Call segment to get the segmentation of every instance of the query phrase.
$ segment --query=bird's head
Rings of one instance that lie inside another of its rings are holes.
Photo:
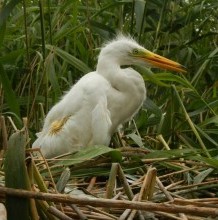
[[[101,60],[105,62],[108,60],[115,62],[120,65],[147,65],[147,66],[159,68],[179,72],[186,72],[185,67],[178,63],[166,58],[156,54],[146,49],[138,44],[137,42],[130,38],[122,36],[119,36],[118,38],[110,42],[103,47],[99,56],[99,60]]]

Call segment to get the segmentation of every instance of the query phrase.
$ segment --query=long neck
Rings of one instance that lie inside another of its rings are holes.
[[[110,57],[110,59],[101,59],[101,56],[98,61],[97,70],[97,72],[103,76],[105,78],[106,78],[111,85],[113,87],[119,91],[122,92],[129,92],[130,88],[128,88],[134,83],[130,81],[129,76],[128,78],[125,74],[125,69],[121,69],[120,65],[117,60]]]
[[[140,74],[134,70],[130,68],[122,69],[118,63],[110,60],[110,62],[106,60],[107,61],[99,60],[97,67],[97,72],[107,79],[107,80],[111,85],[111,89],[108,96],[108,107],[111,113],[112,123],[114,126],[114,131],[117,127],[117,126],[130,118],[135,114],[142,104],[145,98],[145,88],[144,81]],[[119,117],[116,117],[118,113]]]

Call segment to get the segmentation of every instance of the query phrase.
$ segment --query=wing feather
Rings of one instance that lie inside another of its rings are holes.
[[[106,96],[103,96],[99,101],[95,107],[92,112],[92,122],[91,122],[93,134],[93,144],[98,145],[96,144],[100,144],[109,145],[109,144],[111,137],[111,130],[112,124],[110,116],[110,112],[108,109],[107,104],[107,100]]]

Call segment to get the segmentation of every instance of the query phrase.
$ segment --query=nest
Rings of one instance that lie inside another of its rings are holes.
[[[2,185],[0,188],[0,192],[2,203],[6,203],[9,219],[12,219],[13,214],[17,212],[15,204],[22,205],[27,208],[27,216],[32,219],[97,219],[106,220],[117,219],[122,220],[141,219],[139,220],[148,219],[154,220],[159,219],[179,219],[183,220],[188,219],[214,219],[218,218],[218,200],[217,195],[218,179],[216,176],[216,169],[212,166],[213,160],[199,161],[197,153],[192,150],[176,150],[167,152],[151,152],[141,148],[123,147],[116,149],[103,146],[96,146],[74,153],[47,160],[41,155],[40,150],[26,150],[26,142],[28,142],[24,132],[21,131],[12,136],[9,141],[8,151],[6,155],[4,166],[4,172],[1,173],[2,177]],[[157,155],[156,159],[153,155]]]

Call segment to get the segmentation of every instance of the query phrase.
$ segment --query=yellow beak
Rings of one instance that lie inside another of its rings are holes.
[[[146,62],[150,64],[151,66],[156,67],[163,69],[170,70],[178,72],[183,72],[183,73],[187,72],[185,67],[178,63],[166,58],[151,52],[147,50],[142,52],[144,53],[139,57],[142,59]]]

